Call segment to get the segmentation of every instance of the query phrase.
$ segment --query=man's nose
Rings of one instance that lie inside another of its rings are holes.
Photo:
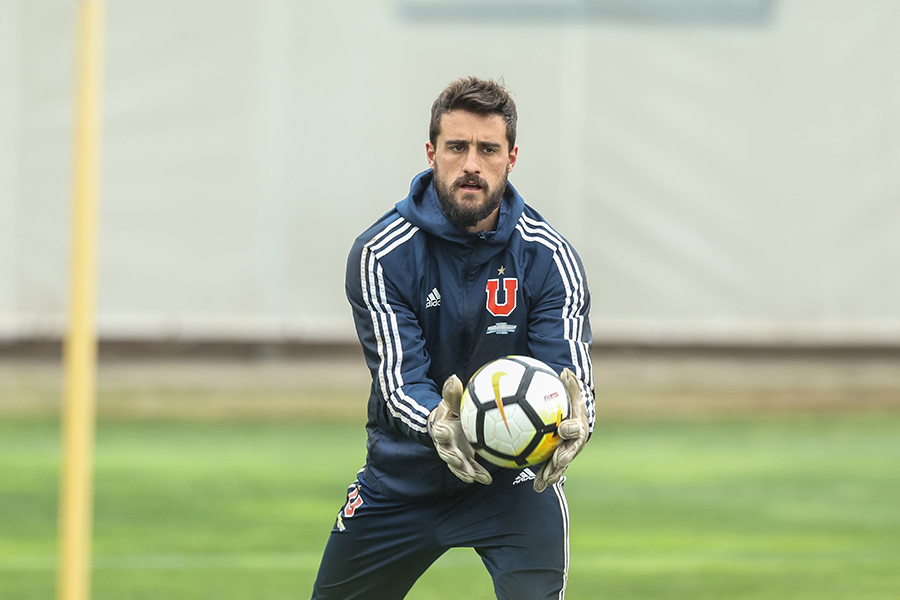
[[[481,171],[480,160],[477,148],[473,147],[468,150],[465,163],[463,168],[465,173],[480,173]]]

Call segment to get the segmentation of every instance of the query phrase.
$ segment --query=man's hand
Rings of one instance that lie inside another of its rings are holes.
[[[430,414],[428,420],[428,430],[440,458],[446,462],[449,468],[458,478],[467,483],[478,482],[488,486],[492,481],[492,476],[475,459],[475,452],[462,430],[459,411],[463,388],[462,383],[456,375],[451,375],[444,384],[442,392],[442,401]]]
[[[589,427],[586,405],[582,397],[578,382],[574,374],[568,369],[564,369],[561,375],[561,379],[565,386],[572,405],[572,416],[559,424],[558,434],[562,440],[549,459],[543,464],[534,481],[534,490],[540,492],[559,481],[569,464],[582,449],[587,440]]]

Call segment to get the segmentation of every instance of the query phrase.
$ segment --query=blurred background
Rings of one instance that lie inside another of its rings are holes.
[[[587,448],[583,469],[604,485],[579,493],[573,476],[571,505],[609,509],[581,525],[599,533],[573,541],[573,565],[586,599],[602,588],[611,597],[806,597],[887,598],[898,589],[900,514],[890,499],[900,494],[900,4],[891,0],[341,0],[315,3],[284,0],[106,1],[97,322],[100,344],[97,541],[98,597],[126,598],[161,589],[158,568],[195,577],[193,569],[250,570],[247,588],[220,576],[214,597],[250,597],[281,568],[283,589],[307,593],[334,513],[364,456],[363,427],[368,381],[343,290],[345,259],[355,237],[405,195],[412,177],[424,169],[430,103],[451,80],[467,74],[504,80],[519,105],[519,159],[510,182],[579,249],[591,286],[598,410],[612,432]],[[0,0],[0,482],[0,580],[0,598],[44,597],[54,552],[61,339],[66,328],[77,3],[54,0]],[[315,507],[297,469],[324,423],[345,436],[347,457],[318,487]],[[617,513],[623,498],[666,498],[696,508],[696,521],[730,505],[736,512],[707,539],[658,506]],[[250,510],[246,498],[211,474],[246,468],[255,500],[278,497],[283,503]],[[736,522],[743,533],[772,529],[771,545],[738,536],[731,547],[720,534]],[[697,589],[695,576],[718,569],[743,583]],[[222,521],[200,525],[211,507],[179,502],[195,495],[223,502]],[[747,516],[783,500],[798,522]],[[674,487],[643,489],[648,481],[674,477],[686,460],[697,467]],[[449,582],[482,570],[458,558],[444,564]],[[805,477],[825,463],[837,466],[828,483],[812,485]],[[707,475],[723,486],[713,496],[691,496]],[[850,585],[831,579],[837,563],[854,567]],[[648,513],[673,517],[642,538]],[[276,467],[284,487],[255,487]],[[744,473],[753,484],[736,491],[728,473]],[[208,597],[185,584],[167,597]],[[153,495],[173,481],[185,495]],[[762,563],[744,562],[748,546],[759,550]],[[231,539],[234,523],[245,523],[248,537]],[[295,526],[309,546],[283,536]],[[171,450],[172,471],[156,472]],[[869,515],[871,522],[844,522],[849,515]],[[438,584],[419,598],[442,598]],[[131,471],[142,484],[116,479]],[[821,537],[837,528],[838,544]],[[120,446],[131,435],[138,449]]]
[[[520,162],[511,178],[524,197],[574,243],[583,258],[593,293],[592,327],[599,344],[900,346],[900,37],[900,6],[888,0],[751,0],[471,2],[412,0],[312,3],[265,1],[108,2],[104,78],[98,328],[102,340],[160,341],[355,342],[343,289],[345,257],[355,236],[406,194],[411,177],[427,167],[424,151],[431,102],[450,80],[468,74],[503,79],[518,103]],[[72,154],[74,2],[2,0],[0,20],[0,340],[59,339],[65,311]]]

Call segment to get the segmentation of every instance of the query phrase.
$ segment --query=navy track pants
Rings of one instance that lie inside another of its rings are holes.
[[[390,499],[366,485],[363,473],[349,489],[347,501],[339,514],[324,553],[313,592],[312,600],[385,600],[402,599],[428,567],[451,547],[472,547],[478,553],[492,578],[497,598],[503,600],[560,600],[564,598],[568,567],[568,512],[562,481],[540,494],[533,491],[533,472],[529,469],[510,469],[500,473],[489,486],[474,484],[465,492],[434,501],[409,503]]]

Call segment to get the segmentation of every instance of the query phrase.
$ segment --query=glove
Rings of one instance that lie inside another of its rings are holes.
[[[582,449],[587,440],[589,425],[586,406],[582,398],[578,382],[574,374],[568,369],[564,369],[561,376],[572,405],[572,416],[559,424],[558,434],[562,440],[549,459],[543,464],[534,481],[533,487],[536,492],[540,492],[559,481],[569,464]]]
[[[451,375],[444,384],[442,392],[442,401],[430,414],[427,422],[428,428],[438,454],[447,464],[449,468],[458,478],[467,483],[477,482],[486,485],[492,483],[492,477],[485,468],[476,461],[474,449],[466,438],[461,425],[459,410],[463,389],[462,383],[456,375]]]

